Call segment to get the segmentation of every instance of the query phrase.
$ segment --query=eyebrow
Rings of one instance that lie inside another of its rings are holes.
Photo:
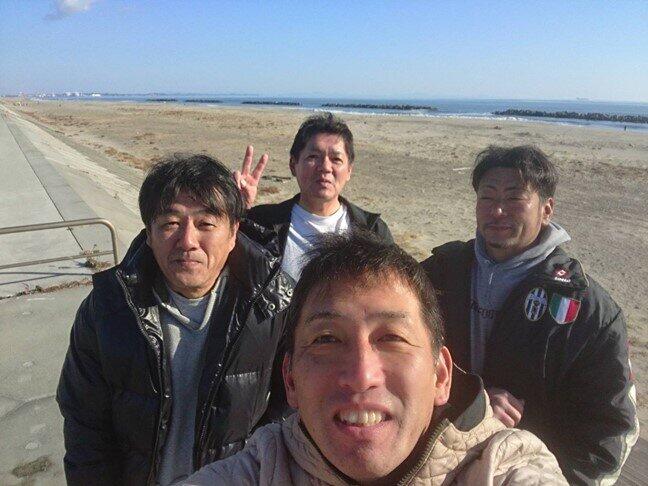
[[[395,320],[408,320],[409,315],[406,313],[398,311],[380,311],[369,314],[366,318],[370,319]],[[304,320],[304,325],[312,324],[315,321],[326,319],[335,319],[344,318],[344,315],[340,313],[332,311],[321,311],[310,315]]]
[[[191,216],[195,217],[199,217],[212,216],[217,218],[220,216],[210,211],[205,209],[201,210],[198,210],[191,213]],[[178,211],[168,208],[159,213],[156,217],[180,216],[184,214]]]
[[[514,186],[509,186],[504,188],[504,191],[512,191],[516,190],[523,191],[527,191],[527,188],[522,186],[516,185]],[[486,183],[483,183],[485,184],[479,188],[488,189],[496,189],[498,188],[494,185]]]

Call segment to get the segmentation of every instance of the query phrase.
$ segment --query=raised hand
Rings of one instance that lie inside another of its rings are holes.
[[[268,154],[264,153],[259,160],[255,168],[252,171],[252,165],[254,153],[253,146],[249,145],[246,150],[244,159],[241,171],[236,170],[233,174],[236,184],[248,209],[252,207],[256,199],[258,189],[258,185],[269,158]]]

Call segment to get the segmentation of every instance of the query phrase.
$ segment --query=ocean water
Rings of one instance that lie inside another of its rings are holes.
[[[104,93],[86,94],[63,94],[41,95],[40,98],[63,100],[81,100],[135,102],[196,103],[223,106],[261,107],[265,105],[243,103],[265,101],[272,102],[299,103],[299,106],[271,106],[275,108],[332,111],[338,113],[350,113],[380,116],[387,114],[438,118],[439,117],[474,118],[498,120],[513,119],[555,124],[648,132],[648,124],[568,119],[499,116],[492,113],[509,109],[534,110],[549,112],[566,111],[580,113],[595,113],[648,116],[648,103],[624,102],[609,102],[582,100],[516,100],[494,99],[389,99],[305,97],[266,97],[258,95],[204,94],[177,93],[117,94]],[[411,105],[436,107],[436,111],[424,110],[405,111],[385,109],[351,108],[326,108],[321,106],[328,103],[386,105]]]

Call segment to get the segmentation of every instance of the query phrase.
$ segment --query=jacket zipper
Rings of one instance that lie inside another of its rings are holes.
[[[118,271],[116,277],[124,293],[127,304],[135,317],[138,327],[149,347],[155,354],[161,398],[160,411],[158,415],[153,448],[153,455],[146,484],[154,484],[153,474],[158,460],[158,448],[160,432],[160,428],[164,407],[165,394],[166,395],[162,369],[160,365],[161,357],[160,352],[151,344],[149,335],[145,330],[139,313],[132,300],[129,292]],[[158,340],[160,336],[155,336]]]
[[[194,470],[198,467],[202,467],[201,449],[205,442],[208,422],[206,419],[208,408],[212,402],[214,391],[217,387],[214,385],[220,386],[221,381],[231,355],[231,351],[236,345],[244,327],[246,326],[244,322],[240,327],[236,335],[225,352],[224,358],[222,362],[223,364],[219,372],[214,377],[211,382],[205,402],[203,405],[200,420],[201,423],[197,454],[194,454]],[[251,304],[245,315],[247,317],[251,308]]]
[[[397,486],[405,486],[410,484],[418,472],[428,460],[434,445],[442,433],[451,423],[447,418],[441,421],[435,428],[428,440],[425,452],[410,471],[410,472],[403,477],[397,484]]]
[[[201,448],[205,442],[208,423],[206,419],[206,413],[209,406],[212,401],[214,391],[216,384],[220,385],[224,373],[228,366],[231,357],[231,353],[238,341],[246,324],[247,323],[243,322],[234,338],[225,352],[223,360],[223,365],[221,369],[211,382],[205,403],[202,410],[201,417],[201,421],[200,434],[198,443],[198,447]],[[273,280],[281,269],[281,262],[279,261],[275,266],[269,276],[264,283],[263,289],[267,288],[268,283]],[[244,314],[246,321],[252,309],[254,304],[263,291],[261,291],[252,296]],[[203,467],[202,458],[195,456],[200,456],[200,450],[198,450],[199,454],[194,454],[194,468],[197,466]],[[199,461],[195,460],[198,457]]]

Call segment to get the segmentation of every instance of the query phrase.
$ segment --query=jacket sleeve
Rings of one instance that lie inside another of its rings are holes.
[[[112,485],[120,483],[119,452],[112,428],[110,404],[111,400],[109,388],[103,376],[92,313],[93,293],[81,304],[72,327],[70,343],[61,374],[57,392],[57,400],[64,419],[64,439],[66,451],[64,465],[68,485]]]
[[[591,344],[576,361],[566,380],[566,396],[560,397],[557,406],[562,407],[563,413],[555,415],[561,418],[554,429],[556,434],[554,448],[562,469],[571,484],[612,484],[618,478],[621,468],[638,437],[639,427],[636,410],[636,391],[632,381],[628,351],[626,327],[622,312],[617,308],[613,319],[594,336]]]

